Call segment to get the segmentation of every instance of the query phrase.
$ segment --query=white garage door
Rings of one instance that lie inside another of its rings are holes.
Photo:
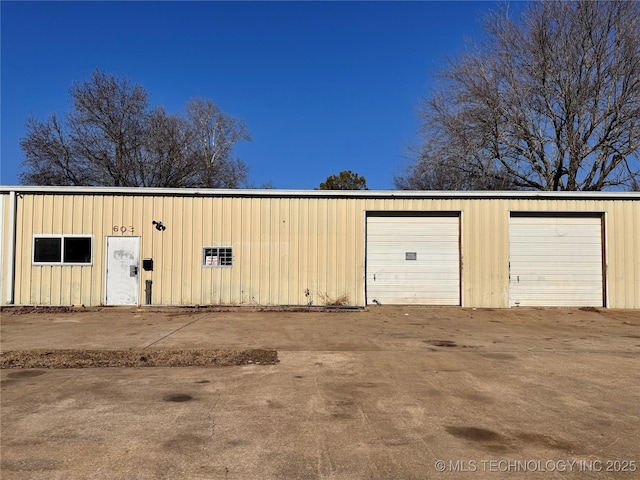
[[[603,306],[603,269],[602,224],[601,217],[531,217],[511,216],[510,224],[510,306]]]
[[[460,275],[459,216],[400,217],[368,216],[367,221],[367,256],[366,277],[367,303],[396,304],[447,305],[460,305]]]

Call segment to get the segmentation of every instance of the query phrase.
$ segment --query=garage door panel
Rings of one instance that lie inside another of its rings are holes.
[[[446,259],[432,262],[425,262],[421,264],[413,261],[414,265],[406,266],[404,262],[398,262],[394,261],[390,262],[385,260],[381,260],[375,264],[376,266],[376,273],[383,273],[396,272],[400,269],[403,270],[403,274],[410,274],[414,272],[419,274],[438,273],[433,270],[442,269],[446,271],[450,271],[453,262],[457,262],[457,257],[451,256]],[[370,259],[370,262],[375,259]]]
[[[567,294],[573,292],[585,292],[592,291],[599,292],[599,289],[591,283],[572,281],[555,282],[555,284],[553,292],[548,291],[548,283],[555,280],[551,278],[547,278],[543,280],[529,280],[520,278],[522,282],[528,282],[527,287],[527,292],[522,292],[521,296],[530,295],[534,289],[541,291],[547,292],[546,294],[550,296],[557,295],[560,293]]]
[[[561,307],[565,306],[563,300],[564,297],[552,298],[554,297],[549,297],[546,299],[542,299],[539,297],[533,297],[529,299],[525,298],[524,297],[522,306],[535,307]],[[594,305],[590,301],[583,299],[576,299],[571,305],[571,307],[593,307]]]
[[[384,304],[391,305],[425,305],[424,299],[421,295],[416,296],[403,295],[396,297],[389,297]],[[445,297],[441,298],[433,297],[433,303],[429,303],[428,305],[457,305],[457,303],[453,303],[456,299]]]
[[[556,239],[553,241],[539,241],[534,237],[529,237],[528,239],[523,239],[521,244],[512,244],[516,251],[520,248],[523,253],[527,253],[538,255],[546,255],[553,254],[554,251],[561,253],[574,250],[574,253],[579,254],[582,252],[576,247],[597,248],[600,246],[601,242],[597,240],[590,239],[586,241],[583,239],[573,241],[572,239]]]
[[[407,290],[406,286],[398,285],[390,285],[385,288],[385,295],[402,296],[424,297],[424,292],[415,290]],[[430,289],[429,293],[431,297],[438,298],[444,297],[453,299],[457,298],[457,294],[446,288],[442,286],[438,289]],[[376,297],[381,303],[383,301],[379,299],[384,297]]]
[[[578,273],[562,273],[560,272],[553,274],[548,273],[544,274],[539,274],[538,272],[519,273],[513,280],[514,283],[523,282],[542,283],[551,282],[555,282],[556,287],[561,287],[566,284],[591,284],[598,283],[601,275],[600,272],[590,272],[586,274],[582,272]]]
[[[537,292],[533,291],[528,295],[524,295],[520,298],[521,306],[539,307],[560,306],[565,306],[566,300],[566,294],[562,293],[551,295],[546,295],[542,296]],[[571,307],[594,307],[593,302],[587,297],[577,297],[572,302]],[[595,294],[595,292],[590,292],[591,294]]]
[[[451,275],[442,274],[439,279],[439,283],[435,284],[431,281],[425,281],[423,277],[415,276],[414,277],[394,275],[377,275],[375,281],[376,285],[423,285],[430,288],[432,290],[436,290],[440,288],[444,288],[443,285],[447,285],[447,289],[458,284],[458,278]]]
[[[539,274],[552,274],[556,273],[569,274],[573,271],[572,267],[576,267],[576,263],[580,263],[578,272],[582,273],[591,270],[600,276],[601,272],[601,262],[594,261],[592,256],[588,256],[572,254],[569,252],[563,257],[552,256],[553,260],[550,261],[543,256],[526,256],[524,261],[512,261],[512,271],[517,268],[519,273],[526,272],[535,272]],[[545,264],[545,270],[541,270],[536,262]]]
[[[561,300],[569,294],[571,294],[575,291],[572,289],[560,289],[552,293],[547,292],[542,290],[543,289],[530,288],[527,293],[521,295],[521,298],[527,298],[531,299],[536,298],[540,298],[543,300],[552,299]],[[592,289],[584,289],[584,288],[579,291],[584,294],[597,294],[599,291]],[[541,298],[541,293],[544,293],[544,298]]]
[[[530,225],[531,229],[526,232],[514,232],[514,238],[527,238],[532,237],[547,238],[549,231],[559,238],[580,238],[586,232],[595,232],[599,230],[598,228],[594,228],[590,225],[576,225],[569,229],[562,229],[558,228],[554,225]],[[524,223],[520,222],[519,225],[525,225]]]
[[[422,304],[424,304],[424,292],[415,290],[408,290],[404,288],[390,286],[385,289],[385,296],[374,297],[378,302],[385,304],[403,304],[402,298],[422,299]],[[450,304],[458,298],[458,295],[450,290],[444,289],[440,290],[429,290],[429,297],[435,301],[441,302],[437,305],[445,305]]]
[[[590,263],[598,264],[601,262],[593,255],[599,255],[600,251],[600,247],[599,245],[594,249],[577,249],[566,251],[558,251],[554,249],[542,250],[538,250],[534,248],[527,249],[527,252],[513,252],[512,257],[517,253],[517,260],[512,260],[516,265],[519,262],[525,264],[533,260],[540,259],[547,259],[550,263],[554,261],[560,262],[564,264],[571,264],[574,258],[579,258]],[[571,256],[568,259],[567,255]]]
[[[437,249],[431,248],[427,251],[423,247],[416,245],[406,246],[400,250],[389,249],[386,245],[380,245],[379,247],[379,251],[375,251],[368,255],[368,258],[379,259],[386,259],[389,261],[407,261],[405,254],[408,253],[415,253],[416,255],[414,262],[437,261],[441,259],[445,256],[452,258],[457,258],[459,254],[457,250],[452,250],[450,247]],[[378,246],[370,243],[369,248],[376,248]]]
[[[457,281],[459,277],[455,272],[451,272],[450,266],[435,266],[431,268],[407,272],[399,272],[399,267],[396,269],[386,268],[388,269],[376,269],[375,277],[376,283],[387,281],[391,279],[395,280],[404,279],[408,281],[418,282],[420,281],[427,284],[434,283],[432,277],[437,275],[439,280],[453,279]]]
[[[603,306],[602,222],[601,217],[510,217],[510,306]]]
[[[457,237],[451,239],[446,243],[438,244],[434,243],[428,239],[425,239],[421,242],[415,242],[405,243],[401,246],[386,242],[370,242],[369,245],[380,250],[374,254],[382,255],[399,254],[404,261],[405,252],[414,252],[421,251],[421,256],[417,259],[423,259],[433,256],[437,258],[438,255],[450,253],[450,254],[455,255],[457,251],[451,247],[450,243],[457,243]],[[423,246],[428,243],[428,247]]]
[[[372,303],[374,299],[380,303],[399,304],[460,305],[460,297],[459,217],[367,217],[367,302]]]
[[[435,237],[423,236],[418,236],[408,237],[402,234],[403,241],[402,245],[397,244],[392,237],[399,233],[396,231],[387,235],[386,238],[370,238],[368,242],[372,245],[376,245],[385,246],[396,251],[400,251],[410,245],[428,245],[428,250],[440,248],[441,249],[445,249],[450,248],[452,242],[456,243],[459,237],[455,236],[448,237],[442,236]]]

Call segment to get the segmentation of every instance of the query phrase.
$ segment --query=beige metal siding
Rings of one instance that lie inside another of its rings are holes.
[[[607,213],[605,217],[606,227],[606,253],[608,258],[607,283],[609,306],[613,308],[640,308],[640,201],[618,202],[615,206],[611,205],[606,209]]]
[[[139,195],[132,189],[130,194],[90,192],[79,194],[25,192],[17,195],[15,299],[16,304],[74,304],[99,305],[104,302],[105,269],[105,240],[108,235],[141,236],[141,258],[154,258],[154,272],[140,271],[140,299],[144,300],[144,280],[153,280],[153,304],[280,304],[303,305],[310,300],[316,305],[345,295],[350,305],[364,305],[365,212],[376,210],[407,211],[461,211],[462,297],[463,306],[484,307],[508,307],[508,237],[509,211],[605,212],[606,277],[608,305],[614,308],[640,308],[640,200],[477,198],[399,198],[384,196],[377,198],[287,197],[251,195],[224,196],[196,195]],[[88,234],[94,237],[93,263],[89,266],[32,266],[33,234]],[[233,246],[234,262],[233,268],[202,268],[203,246]],[[7,273],[8,197],[5,193],[2,240],[3,252],[3,272]],[[155,230],[153,220],[164,222],[166,231]]]
[[[462,220],[463,305],[478,307],[503,307],[508,306],[508,219],[509,202],[498,202],[482,199],[461,202]]]

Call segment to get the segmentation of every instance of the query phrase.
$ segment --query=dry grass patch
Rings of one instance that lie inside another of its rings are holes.
[[[68,350],[29,350],[4,352],[0,356],[0,368],[6,369],[33,368],[84,368],[107,367],[175,367],[198,366],[229,366],[255,364],[260,365],[272,365],[278,363],[277,351],[273,350],[252,349],[248,350],[209,350],[205,349],[187,350],[145,350],[141,349],[129,350],[98,350],[70,349]]]
[[[0,307],[0,313],[15,315],[38,314],[53,314],[72,313],[85,312],[89,310],[83,306],[6,306]]]
[[[349,306],[349,297],[346,295],[341,295],[337,297],[331,297],[327,294],[323,293],[320,293],[319,296],[321,300],[325,306]]]

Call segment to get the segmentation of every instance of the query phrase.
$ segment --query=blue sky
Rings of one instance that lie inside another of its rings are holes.
[[[393,178],[407,163],[407,145],[416,142],[419,124],[415,106],[431,92],[433,73],[453,55],[464,50],[464,37],[480,39],[482,15],[498,6],[496,2],[42,2],[1,2],[1,184],[17,184],[23,156],[19,146],[26,120],[31,116],[44,120],[54,111],[59,115],[70,110],[69,89],[74,81],[85,81],[96,68],[145,86],[153,105],[162,105],[171,113],[181,112],[190,97],[212,98],[226,113],[245,120],[254,140],[238,146],[235,153],[250,166],[250,181],[257,186],[270,181],[276,188],[313,189],[332,174],[348,169],[366,177],[370,189],[393,189]]]

